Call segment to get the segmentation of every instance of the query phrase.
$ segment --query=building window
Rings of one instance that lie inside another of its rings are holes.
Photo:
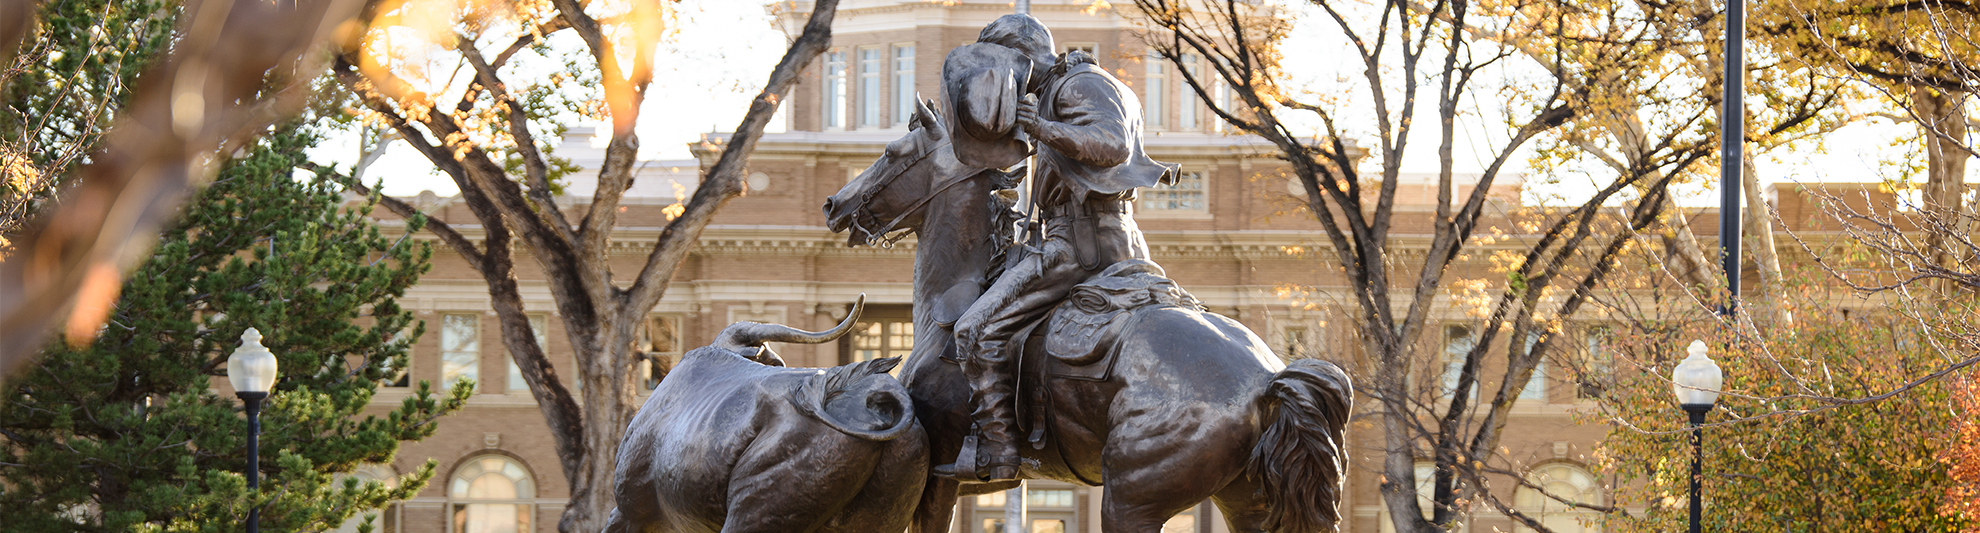
[[[1317,340],[1311,327],[1304,325],[1287,326],[1282,329],[1282,357],[1288,360],[1315,357],[1317,350]]]
[[[1205,179],[1202,171],[1186,171],[1180,173],[1174,185],[1158,185],[1144,188],[1139,192],[1142,211],[1157,212],[1206,212]]]
[[[681,356],[680,327],[678,316],[664,315],[656,315],[648,318],[645,325],[639,332],[639,338],[635,347],[639,357],[635,374],[641,378],[644,390],[653,390],[664,378],[678,362]]]
[[[1608,387],[1612,356],[1610,341],[1612,333],[1608,327],[1589,327],[1583,332],[1580,377],[1576,392],[1576,399],[1599,399]]]
[[[833,51],[826,54],[826,70],[823,103],[824,111],[823,118],[825,128],[841,129],[845,127],[845,113],[847,101],[846,91],[847,87],[845,53],[840,51]]]
[[[1547,401],[1546,386],[1546,378],[1547,362],[1544,354],[1533,354],[1537,359],[1532,374],[1519,393],[1517,400],[1537,400],[1543,403]],[[1531,355],[1541,336],[1540,332],[1528,332],[1525,342],[1526,351]]]
[[[398,503],[391,503],[381,509],[359,512],[332,531],[336,533],[356,533],[363,522],[369,517],[372,521],[374,533],[398,533],[400,520]],[[389,466],[367,463],[359,466],[351,473],[339,476],[359,479],[360,483],[378,482],[389,488],[398,488],[398,476]]]
[[[533,531],[533,500],[536,496],[532,478],[518,462],[505,456],[495,455],[483,455],[465,461],[456,469],[448,487],[451,533],[524,533]]]
[[[1079,495],[1073,485],[1051,481],[1033,480],[1028,483],[1025,498],[1029,527],[1023,530],[1032,533],[1077,533],[1083,530],[1080,522]],[[964,500],[975,504],[971,514],[979,526],[978,530],[990,533],[1004,533],[1004,512],[1008,491],[999,491]],[[1193,528],[1178,531],[1194,532]],[[1165,533],[1173,530],[1165,526]],[[1177,521],[1172,518],[1171,525]]]
[[[382,387],[402,388],[410,386],[410,371],[413,364],[413,354],[415,343],[409,340],[411,335],[411,329],[403,329],[394,335],[390,342],[394,344],[403,344],[407,347],[404,366],[397,368],[395,374],[389,366],[386,370],[389,376],[380,381]]]
[[[507,362],[508,371],[506,387],[506,393],[527,395],[531,392],[512,353]],[[530,314],[527,318],[537,345],[547,358],[549,351],[547,340],[548,326],[548,316],[544,314]]]
[[[893,62],[894,112],[893,123],[897,125],[905,125],[911,120],[916,108],[916,95],[914,79],[915,63],[915,45],[900,45],[893,48]]]
[[[1097,53],[1097,45],[1094,43],[1067,43],[1063,52],[1082,51],[1093,57],[1098,58]]]
[[[879,126],[881,112],[881,84],[882,54],[880,48],[863,48],[858,50],[858,88],[859,92],[858,119],[858,126],[863,128]]]
[[[479,314],[448,314],[443,316],[442,333],[442,373],[441,380],[444,387],[452,387],[459,379],[478,380],[480,358],[479,349]]]
[[[1179,118],[1178,125],[1179,129],[1187,131],[1196,131],[1200,129],[1200,121],[1202,102],[1186,80],[1181,85],[1180,90],[1183,94],[1179,100],[1183,103],[1179,109]],[[1183,69],[1190,79],[1194,79],[1199,84],[1205,82],[1200,65],[1200,57],[1194,54],[1183,54],[1181,58]]]
[[[1438,399],[1449,399],[1455,390],[1466,359],[1477,342],[1477,338],[1471,327],[1463,325],[1450,325],[1445,327],[1442,355],[1442,363],[1443,369],[1438,389]],[[1474,378],[1470,396],[1474,401],[1477,397],[1477,385]]]
[[[895,304],[868,304],[851,333],[841,339],[841,365],[888,357],[906,357],[913,350],[915,331],[911,306]]]
[[[1165,91],[1168,81],[1166,70],[1167,60],[1158,54],[1152,52],[1144,58],[1146,69],[1144,107],[1144,122],[1148,128],[1161,129],[1165,124]]]
[[[1545,494],[1525,486],[1519,487],[1515,494],[1515,508],[1527,515],[1535,518],[1550,530],[1557,533],[1600,533],[1600,527],[1594,521],[1600,517],[1599,513],[1582,508],[1578,504],[1600,505],[1603,497],[1594,477],[1585,470],[1570,464],[1552,463],[1535,468],[1526,475],[1527,480],[1545,490]],[[1535,531],[1516,523],[1514,529],[1517,533]]]

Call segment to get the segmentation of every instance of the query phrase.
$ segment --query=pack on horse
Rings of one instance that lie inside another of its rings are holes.
[[[1021,397],[1030,399],[1020,432],[1044,438],[1020,446],[1020,476],[1106,486],[1101,507],[1106,533],[1155,533],[1174,515],[1208,498],[1217,503],[1235,532],[1309,532],[1335,529],[1340,517],[1336,505],[1345,463],[1343,435],[1351,400],[1350,380],[1336,365],[1314,359],[1283,363],[1260,338],[1235,321],[1182,302],[1132,308],[1099,360],[1065,361],[1028,355]],[[986,267],[1000,260],[999,215],[1010,210],[994,191],[1011,185],[1012,175],[967,165],[957,158],[950,128],[926,101],[918,102],[907,135],[889,144],[880,158],[826,202],[825,210],[833,231],[850,231],[849,245],[869,245],[912,232],[917,235],[913,313],[916,339],[903,378],[930,441],[931,458],[956,457],[971,429],[971,391],[959,366],[942,356],[955,351],[951,326],[992,279]],[[1015,483],[965,483],[931,474],[911,524],[920,533],[946,532],[957,497],[1005,489]]]

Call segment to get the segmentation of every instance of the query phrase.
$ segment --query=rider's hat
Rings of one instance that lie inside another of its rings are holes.
[[[1031,60],[1015,49],[995,44],[976,43],[957,47],[948,54],[942,67],[943,107],[949,121],[954,151],[958,159],[968,165],[986,168],[1008,168],[1022,161],[1030,152],[1029,140],[1016,123],[1016,109],[1032,71]]]

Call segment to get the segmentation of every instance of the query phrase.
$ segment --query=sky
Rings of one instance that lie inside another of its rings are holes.
[[[657,54],[654,80],[642,109],[638,131],[643,159],[690,159],[688,145],[709,131],[732,131],[784,52],[788,42],[759,3],[747,0],[685,0],[676,5],[680,16],[677,35]],[[408,196],[430,189],[443,198],[458,194],[458,188],[408,145],[399,140],[367,172],[367,183],[383,177],[385,195]],[[359,148],[354,135],[328,141],[313,155],[345,166],[357,160]],[[782,121],[774,121],[768,131],[783,131]]]
[[[656,74],[638,126],[644,159],[689,159],[688,145],[709,131],[732,131],[786,48],[787,40],[757,0],[685,0],[678,4],[677,34],[664,45],[656,60]],[[1886,163],[1914,156],[1908,145],[1893,145],[1892,140],[1912,132],[1912,128],[1877,119],[1827,135],[1823,145],[1763,156],[1757,163],[1763,182],[1876,181],[1885,178]],[[1348,78],[1361,69],[1347,53],[1297,53],[1303,50],[1339,50],[1344,43],[1334,42],[1315,26],[1328,23],[1307,15],[1296,22],[1311,31],[1294,31],[1286,44],[1288,73],[1293,81],[1324,90],[1353,84]],[[402,141],[395,143],[367,173],[366,182],[384,178],[384,193],[405,197],[428,189],[444,197],[459,193],[456,187]],[[1507,133],[1487,125],[1490,117],[1468,121],[1458,137],[1456,171],[1477,173],[1488,163],[1492,149]],[[1403,167],[1405,173],[1437,171],[1434,91],[1426,90],[1419,108],[1417,135],[1412,136]],[[318,159],[348,164],[356,160],[358,150],[354,136],[332,139],[316,150]],[[1701,206],[1716,204],[1717,196],[1707,183],[1685,188],[1679,203]],[[1526,169],[1523,153],[1508,170],[1516,173]],[[783,130],[779,119],[768,130],[774,132]],[[1368,123],[1349,119],[1342,123]]]

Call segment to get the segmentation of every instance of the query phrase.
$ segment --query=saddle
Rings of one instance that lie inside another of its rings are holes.
[[[1020,350],[1011,358],[1019,362],[1017,389],[1019,428],[1034,449],[1043,449],[1050,408],[1046,385],[1053,380],[1105,381],[1110,379],[1124,334],[1133,331],[1146,310],[1170,306],[1202,311],[1201,303],[1166,276],[1161,267],[1145,259],[1118,262],[1073,289],[1067,299],[1041,317],[1023,327],[1006,346],[1005,350]]]

